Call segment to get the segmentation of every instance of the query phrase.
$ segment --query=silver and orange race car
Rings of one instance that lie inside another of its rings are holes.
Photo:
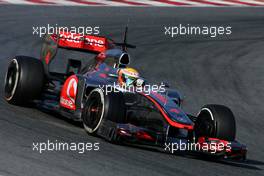
[[[44,36],[44,43],[41,52],[41,57],[38,59],[26,56],[16,56],[11,60],[6,74],[4,94],[6,101],[15,105],[21,105],[32,104],[36,107],[45,110],[56,112],[67,118],[82,122],[85,130],[90,134],[94,134],[112,142],[142,145],[161,148],[165,151],[173,153],[176,152],[196,153],[219,158],[245,159],[247,151],[246,146],[236,141],[236,125],[234,116],[231,110],[225,106],[212,104],[206,105],[199,111],[198,115],[194,116],[184,112],[181,108],[182,98],[178,91],[174,90],[164,83],[159,84],[154,91],[144,78],[140,77],[140,89],[129,89],[119,86],[118,77],[119,71],[129,66],[130,58],[126,48],[135,48],[135,46],[126,43],[126,38],[127,32],[125,32],[124,41],[121,43],[117,43],[112,40],[102,36],[84,35],[67,32],[60,32],[57,34],[52,34]],[[95,55],[85,66],[79,59],[68,59],[67,69],[64,73],[50,71],[50,65],[56,56],[58,49],[63,50],[74,50]],[[180,146],[185,146],[182,151]],[[137,84],[132,86],[139,88]]]

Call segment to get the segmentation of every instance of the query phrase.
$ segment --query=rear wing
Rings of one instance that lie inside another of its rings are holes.
[[[51,35],[52,39],[56,42],[57,42],[58,47],[62,48],[75,49],[80,50],[84,50],[89,52],[98,53],[102,52],[113,47],[113,42],[105,37],[92,35],[83,35],[83,34],[67,32],[62,31],[58,33],[60,34],[55,34]]]
[[[71,33],[62,31],[57,34],[46,34],[44,38],[44,42],[42,47],[41,52],[40,58],[44,65],[44,68],[46,75],[49,75],[49,66],[52,60],[55,58],[58,48],[62,48],[87,52],[98,54],[99,53],[115,47],[115,45],[113,41],[105,37],[92,35],[84,35],[76,33]]]

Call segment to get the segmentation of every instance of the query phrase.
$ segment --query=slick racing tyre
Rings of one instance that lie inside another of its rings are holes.
[[[42,63],[40,60],[31,57],[23,56],[16,56],[10,63],[6,74],[5,81],[4,95],[7,102],[11,104],[17,104],[21,105],[29,102],[36,99],[40,96],[43,87],[44,81],[44,71]]]
[[[102,122],[102,120],[109,120],[113,122],[119,123],[123,123],[125,120],[125,104],[123,96],[124,95],[120,92],[112,92],[105,94],[102,89],[98,88],[95,88],[95,89],[91,91],[86,101],[85,105],[83,109],[82,116],[83,124],[86,131],[91,134],[96,134],[96,133]]]
[[[230,141],[234,141],[235,140],[236,132],[236,127],[235,118],[232,112],[229,108],[222,105],[205,105],[200,111],[195,122],[195,133],[197,138],[200,137],[208,137],[217,138]]]

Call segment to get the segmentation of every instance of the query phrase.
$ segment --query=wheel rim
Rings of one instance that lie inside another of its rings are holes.
[[[200,113],[198,118],[195,124],[195,127],[196,137],[203,137],[201,136],[213,137],[214,135],[214,123],[210,116],[211,115],[204,111]]]
[[[89,106],[87,110],[88,111],[87,113],[89,114],[87,114],[89,118],[87,118],[88,123],[88,125],[89,123],[92,128],[95,128],[99,121],[102,113],[102,105],[101,101],[95,98],[91,100],[91,104]]]
[[[86,106],[83,113],[83,123],[86,130],[87,131],[90,133],[92,133],[98,129],[102,120],[104,111],[104,106],[103,102],[104,100],[100,93],[101,92],[94,91],[96,92],[91,92],[90,96],[88,98]]]
[[[15,93],[18,82],[18,75],[19,77],[18,70],[18,64],[16,60],[14,59],[9,66],[5,79],[5,96],[7,100],[11,100],[13,97]]]

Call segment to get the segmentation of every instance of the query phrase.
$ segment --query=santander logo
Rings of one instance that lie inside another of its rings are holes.
[[[67,95],[73,103],[75,103],[75,99],[77,91],[77,81],[74,77],[72,78],[71,78],[68,84],[67,91],[66,90],[67,94]]]

